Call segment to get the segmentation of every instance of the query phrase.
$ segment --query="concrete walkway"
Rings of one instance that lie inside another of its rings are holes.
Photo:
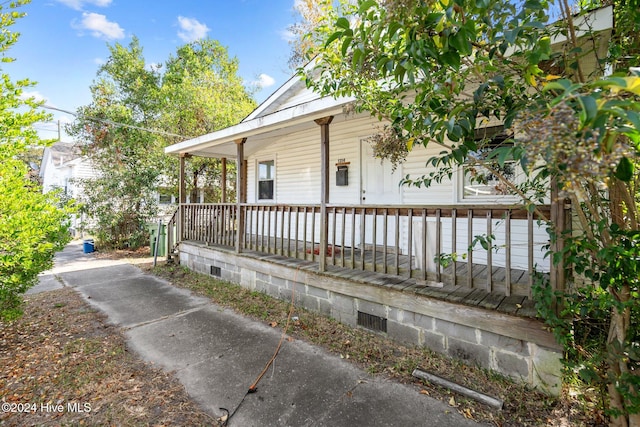
[[[444,403],[420,394],[418,388],[374,377],[322,349],[297,340],[285,341],[276,360],[259,384],[256,393],[246,394],[248,389],[274,353],[281,334],[278,330],[236,314],[153,276],[145,274],[128,260],[113,261],[96,259],[92,254],[84,254],[82,244],[75,242],[57,255],[54,269],[42,275],[40,283],[29,292],[39,292],[70,285],[91,304],[106,314],[111,322],[124,328],[130,348],[142,358],[173,372],[183,384],[191,397],[217,419],[225,413],[219,408],[227,408],[231,413],[245,399],[229,422],[229,426],[462,426],[478,426]]]

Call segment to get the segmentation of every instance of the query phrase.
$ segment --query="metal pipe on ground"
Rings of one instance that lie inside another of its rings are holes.
[[[452,390],[460,394],[473,399],[487,405],[500,410],[503,408],[504,402],[501,400],[481,393],[452,382],[440,377],[418,369],[415,369],[412,374],[415,377],[428,381],[432,383]]]

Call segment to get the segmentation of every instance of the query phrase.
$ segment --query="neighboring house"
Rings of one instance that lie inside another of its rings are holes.
[[[76,144],[67,142],[58,142],[44,149],[42,160],[39,171],[40,182],[45,193],[56,189],[61,191],[65,198],[81,200],[82,190],[81,180],[96,177],[98,172],[93,167],[88,157],[82,156]],[[177,201],[170,188],[163,186],[165,180],[161,178],[158,188],[154,195],[159,208],[158,218],[166,221],[175,210]],[[93,222],[83,214],[72,215],[71,222],[71,234],[76,237],[81,237],[84,232]],[[203,190],[199,188],[198,193],[199,200],[203,200]]]
[[[235,204],[187,204],[182,184],[180,207],[170,226],[169,239],[178,246],[180,263],[201,272],[217,276],[277,297],[290,298],[294,291],[296,303],[348,323],[379,331],[401,341],[424,346],[528,382],[554,393],[559,392],[562,350],[537,316],[531,297],[534,269],[551,276],[553,286],[562,287],[562,275],[543,254],[550,240],[540,219],[568,223],[564,204],[542,205],[532,214],[523,209],[495,183],[479,186],[466,178],[462,167],[450,179],[426,188],[398,186],[401,176],[426,174],[426,160],[442,151],[438,146],[414,148],[398,169],[373,157],[369,139],[385,125],[367,113],[353,113],[352,98],[322,98],[311,91],[295,76],[237,125],[170,146],[165,152],[181,157],[181,172],[191,156],[227,158],[237,160],[239,199]],[[477,133],[500,136],[499,123],[490,123]],[[495,235],[488,248],[474,242],[476,235]],[[457,252],[446,267],[433,260]],[[515,165],[511,178],[519,179]]]
[[[44,149],[42,161],[40,169],[40,177],[44,193],[58,189],[68,198],[73,199],[78,199],[81,194],[82,188],[77,180],[88,178],[95,176],[95,172],[88,159],[82,156],[74,143],[58,142]],[[73,236],[82,237],[84,218],[80,214],[71,216],[71,232]]]

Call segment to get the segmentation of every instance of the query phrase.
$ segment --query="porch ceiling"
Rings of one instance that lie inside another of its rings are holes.
[[[322,98],[278,111],[274,113],[241,122],[236,125],[224,129],[175,144],[165,148],[165,153],[173,155],[189,154],[202,157],[235,158],[237,153],[235,141],[246,138],[244,153],[249,155],[282,136],[318,127],[314,120],[331,115],[343,114],[343,107],[355,100],[352,98]]]

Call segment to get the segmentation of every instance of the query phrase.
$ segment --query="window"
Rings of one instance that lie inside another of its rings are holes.
[[[158,202],[160,205],[164,205],[171,204],[173,201],[171,190],[167,188],[159,188],[158,193]]]
[[[258,200],[274,200],[275,165],[275,160],[258,161]]]
[[[472,198],[477,198],[485,196],[492,196],[509,195],[509,190],[506,184],[497,177],[493,171],[499,172],[503,176],[510,182],[516,182],[516,161],[505,161],[501,167],[496,159],[488,164],[492,170],[469,161],[463,168],[463,198],[467,199]],[[485,128],[477,129],[475,138],[479,146],[478,150],[468,154],[469,159],[482,160],[486,159],[487,155],[497,148],[504,145],[509,136],[503,132],[503,126],[494,126]]]

